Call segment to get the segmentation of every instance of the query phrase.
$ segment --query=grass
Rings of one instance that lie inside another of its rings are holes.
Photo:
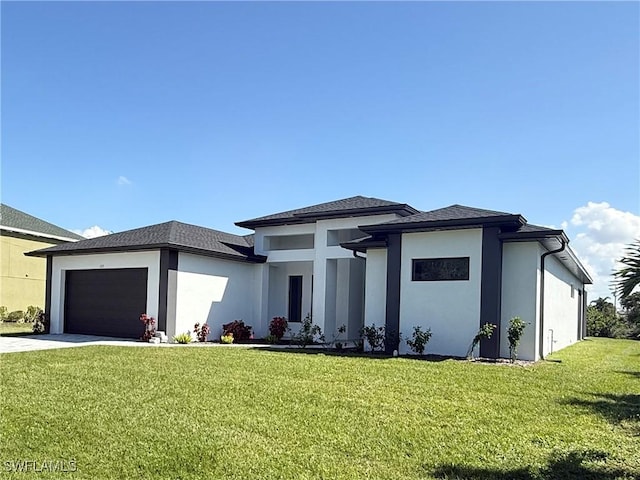
[[[33,323],[1,322],[0,325],[0,336],[15,336],[33,334]]]
[[[640,477],[640,341],[599,339],[585,341],[550,356],[549,360],[529,367],[473,363],[451,360],[431,362],[397,358],[360,358],[233,348],[143,348],[98,346],[1,355],[0,466],[6,473],[16,460],[52,461],[73,459],[78,470],[73,473],[46,473],[46,478],[122,479],[145,478],[195,479],[200,478],[347,478],[424,479],[435,478],[524,479],[608,479]],[[31,473],[15,473],[15,478],[40,478],[31,466]]]

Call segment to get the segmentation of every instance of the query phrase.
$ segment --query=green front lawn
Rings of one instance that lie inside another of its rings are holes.
[[[15,478],[80,478],[92,479],[175,478],[299,479],[310,478],[373,478],[590,479],[640,478],[640,342],[599,339],[584,341],[530,367],[485,364],[451,360],[432,362],[404,359],[361,358],[233,348],[143,348],[98,346],[1,355],[0,466],[5,476],[17,461],[51,462],[75,460],[76,473],[16,473]]]
[[[15,336],[33,334],[33,323],[1,322],[0,325],[0,336]]]

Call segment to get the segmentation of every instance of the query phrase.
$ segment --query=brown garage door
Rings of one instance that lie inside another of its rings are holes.
[[[139,338],[143,331],[143,325],[139,320],[140,315],[146,312],[147,294],[147,280],[148,272],[146,268],[132,268],[128,269],[72,270],[66,271],[64,331],[68,333],[112,336],[116,337]]]

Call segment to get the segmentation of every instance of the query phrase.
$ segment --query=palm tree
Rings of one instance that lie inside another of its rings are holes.
[[[590,302],[590,306],[592,306],[598,311],[604,313],[614,313],[615,309],[614,305],[609,301],[609,297],[599,297],[599,298]]]
[[[617,290],[620,294],[621,300],[627,298],[640,283],[640,239],[627,247],[625,256],[620,261],[624,266],[614,274],[616,281]]]

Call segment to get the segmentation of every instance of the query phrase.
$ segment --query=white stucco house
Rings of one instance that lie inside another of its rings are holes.
[[[38,250],[27,254],[47,258],[46,310],[50,315],[52,333],[84,333],[137,338],[141,333],[140,314],[144,312],[157,318],[159,328],[170,336],[193,329],[195,323],[208,323],[215,339],[224,323],[239,319],[252,326],[257,338],[267,335],[269,321],[275,316],[285,316],[294,331],[308,313],[329,337],[342,325],[346,325],[346,338],[357,339],[364,324],[385,325],[387,332],[386,350],[409,351],[399,335],[408,336],[417,324],[433,332],[428,353],[463,356],[480,325],[489,322],[499,327],[491,339],[482,343],[480,355],[493,358],[509,356],[506,331],[510,319],[517,315],[528,323],[519,351],[520,358],[533,360],[578,341],[585,335],[586,285],[593,281],[569,246],[565,232],[528,224],[521,215],[455,205],[425,213],[402,203],[358,196],[238,222],[238,226],[253,230],[252,234],[240,236],[174,221]]]

